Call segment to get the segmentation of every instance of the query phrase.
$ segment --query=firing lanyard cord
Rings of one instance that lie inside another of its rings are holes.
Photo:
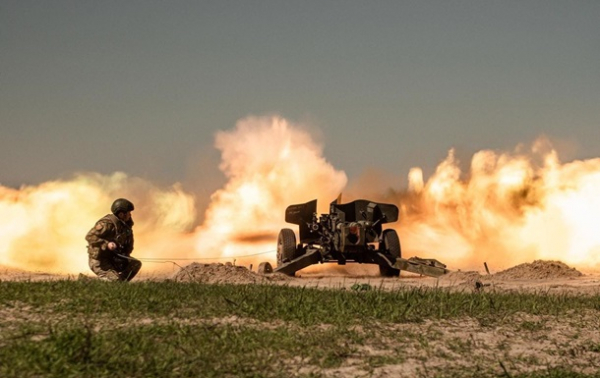
[[[275,252],[275,250],[266,251],[252,254],[244,255],[231,256],[213,257],[204,257],[182,258],[162,258],[140,257],[134,257],[138,260],[143,262],[147,262],[162,263],[169,262],[173,263],[173,261],[188,261],[211,260],[228,260],[249,257],[267,254]]]

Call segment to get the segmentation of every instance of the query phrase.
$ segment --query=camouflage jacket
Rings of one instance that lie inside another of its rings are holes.
[[[134,246],[134,240],[132,228],[133,224],[133,220],[126,223],[121,220],[112,214],[108,214],[96,222],[95,226],[87,233],[86,238],[88,242],[88,252],[89,256],[95,259],[109,257],[116,253],[129,256],[133,250]],[[115,242],[117,245],[117,249],[113,251],[108,250],[108,242]]]

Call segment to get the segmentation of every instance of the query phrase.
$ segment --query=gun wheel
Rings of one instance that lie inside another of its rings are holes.
[[[270,263],[268,262],[261,262],[258,267],[258,273],[262,275],[272,273],[273,271],[273,269]]]
[[[296,239],[294,231],[290,229],[286,228],[281,230],[278,236],[277,247],[277,266],[281,266],[283,264],[293,260],[297,257],[296,246]]]
[[[399,238],[395,230],[390,229],[383,231],[380,246],[380,250],[390,259],[392,263],[395,263],[396,259],[401,257],[401,247]],[[400,275],[400,270],[392,268],[388,266],[379,265],[381,276],[386,277],[394,277]]]

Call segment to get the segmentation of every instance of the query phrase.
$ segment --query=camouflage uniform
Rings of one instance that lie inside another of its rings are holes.
[[[109,214],[99,220],[93,228],[87,233],[86,238],[88,245],[89,265],[91,270],[102,279],[112,281],[130,281],[139,271],[142,265],[140,261],[130,256],[134,246],[134,240],[132,228],[133,224],[133,219],[126,223],[113,214]],[[117,249],[112,251],[108,249],[109,242],[113,242],[117,244]]]

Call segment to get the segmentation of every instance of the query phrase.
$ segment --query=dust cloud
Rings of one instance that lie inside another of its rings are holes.
[[[332,166],[323,155],[323,146],[317,143],[307,127],[276,116],[242,118],[232,130],[217,132],[214,145],[221,153],[220,169],[226,178],[226,184],[212,194],[205,214],[198,214],[198,198],[177,184],[167,188],[158,187],[147,181],[121,173],[106,176],[94,173],[79,174],[70,180],[59,180],[16,189],[0,186],[0,265],[29,270],[62,273],[75,273],[88,271],[84,236],[99,218],[106,214],[114,198],[126,197],[137,205],[134,212],[136,245],[133,255],[142,259],[191,260],[203,263],[230,262],[246,266],[264,261],[274,261],[277,234],[282,227],[298,228],[284,222],[285,207],[318,198],[321,212],[327,212],[327,205],[342,192],[344,202],[360,198],[397,204],[400,209],[400,221],[389,225],[399,232],[404,257],[418,256],[438,259],[455,268],[480,268],[485,261],[497,270],[533,260],[555,260],[579,267],[600,266],[600,195],[600,158],[562,163],[550,144],[542,138],[525,151],[522,147],[513,152],[481,151],[473,155],[468,172],[463,172],[452,150],[427,180],[418,166],[408,172],[409,185],[406,190],[392,189],[387,184],[394,181],[373,170],[348,186],[346,174]],[[161,269],[164,265],[147,263],[143,270]]]
[[[128,198],[135,204],[134,219],[135,248],[133,256],[146,260],[144,271],[166,268],[156,260],[196,260],[204,262],[235,261],[246,264],[275,260],[275,241],[280,228],[294,226],[284,223],[284,210],[290,203],[304,202],[317,198],[335,199],[346,184],[346,174],[334,169],[323,156],[322,146],[316,143],[306,128],[279,117],[250,117],[239,121],[234,129],[217,133],[214,144],[223,157],[220,168],[228,180],[225,186],[213,193],[202,224],[198,226],[197,199],[192,193],[185,193],[178,183],[169,188],[159,188],[144,180],[118,173],[108,176],[93,173],[78,175],[70,180],[47,182],[37,186],[30,186],[14,189],[0,186],[0,213],[4,215],[0,222],[0,265],[35,271],[41,270],[58,273],[76,273],[88,270],[85,235],[98,219],[107,214],[113,200],[120,197]]]
[[[425,181],[418,167],[410,171],[408,191],[396,194],[396,202],[401,210],[401,221],[398,226],[404,250],[411,255],[427,255],[459,267],[481,267],[484,261],[498,269],[535,260],[559,260],[578,267],[598,267],[600,263],[600,234],[597,229],[600,219],[600,158],[561,163],[556,152],[546,139],[537,140],[527,152],[499,153],[488,150],[480,151],[473,156],[469,172],[462,173],[452,150],[429,180]]]
[[[158,188],[144,180],[129,177],[122,172],[107,176],[92,174],[80,174],[69,180],[50,181],[36,186],[27,186],[15,189],[0,186],[0,240],[0,264],[21,269],[62,273],[74,273],[84,271],[87,267],[87,259],[85,235],[98,219],[108,213],[113,200],[119,197],[131,198],[137,206],[134,213],[136,240],[136,249],[144,250],[145,256],[160,256],[164,245],[174,235],[182,235],[193,226],[196,217],[193,196],[183,192],[178,185],[165,189]]]
[[[293,228],[297,226],[284,223],[285,208],[291,204],[308,202],[313,199],[328,200],[335,199],[347,183],[346,173],[336,170],[323,156],[323,149],[301,125],[294,124],[280,117],[252,117],[239,121],[234,130],[217,133],[215,146],[221,151],[222,161],[220,168],[228,179],[227,185],[212,195],[210,204],[205,215],[205,222],[197,229],[196,250],[202,255],[229,257],[245,264],[256,264],[261,261],[274,261],[276,241],[279,230],[286,227]]]

